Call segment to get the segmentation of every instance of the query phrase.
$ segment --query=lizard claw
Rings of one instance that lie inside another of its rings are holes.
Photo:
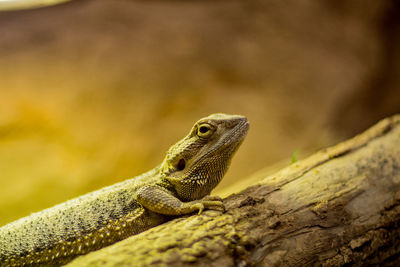
[[[202,206],[199,208],[198,215],[199,215],[203,212],[204,206]]]

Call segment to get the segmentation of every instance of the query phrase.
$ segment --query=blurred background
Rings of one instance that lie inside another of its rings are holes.
[[[316,150],[332,145],[364,130],[379,120],[400,111],[400,1],[388,0],[273,1],[269,0],[241,1],[237,0],[195,1],[76,0],[58,5],[28,10],[0,12],[0,225],[85,193],[143,173],[160,163],[169,147],[184,136],[199,118],[218,112],[247,115],[251,123],[249,134],[233,161],[230,170],[214,193],[224,195],[238,191],[254,178],[254,173],[262,175],[290,164],[293,157],[303,158]]]

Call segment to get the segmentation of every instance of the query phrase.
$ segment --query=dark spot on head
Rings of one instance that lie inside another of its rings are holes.
[[[185,160],[182,158],[181,158],[178,163],[177,165],[177,169],[180,171],[184,170],[184,169],[186,165],[186,164]]]

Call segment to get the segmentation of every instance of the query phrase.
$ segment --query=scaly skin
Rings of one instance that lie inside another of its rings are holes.
[[[205,209],[224,210],[221,198],[208,196],[212,190],[220,181],[225,173],[234,154],[242,142],[250,125],[246,118],[238,115],[213,114],[196,122],[188,135],[169,149],[165,158],[161,165],[142,175],[108,187],[90,193],[25,217],[0,228],[0,266],[57,266],[67,263],[76,257],[101,248],[146,230],[160,224],[177,215],[188,214],[196,211],[200,213]]]

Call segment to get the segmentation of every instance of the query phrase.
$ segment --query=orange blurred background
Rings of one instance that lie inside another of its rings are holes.
[[[246,178],[258,171],[267,172],[290,163],[294,151],[301,158],[319,149],[336,143],[362,131],[382,118],[400,111],[400,1],[227,1],[167,1],[77,0],[55,6],[31,10],[0,12],[0,225],[82,194],[145,172],[161,162],[167,149],[186,134],[199,118],[218,112],[247,115],[252,125],[246,140],[233,160],[231,168],[214,193],[225,195],[241,189]]]

